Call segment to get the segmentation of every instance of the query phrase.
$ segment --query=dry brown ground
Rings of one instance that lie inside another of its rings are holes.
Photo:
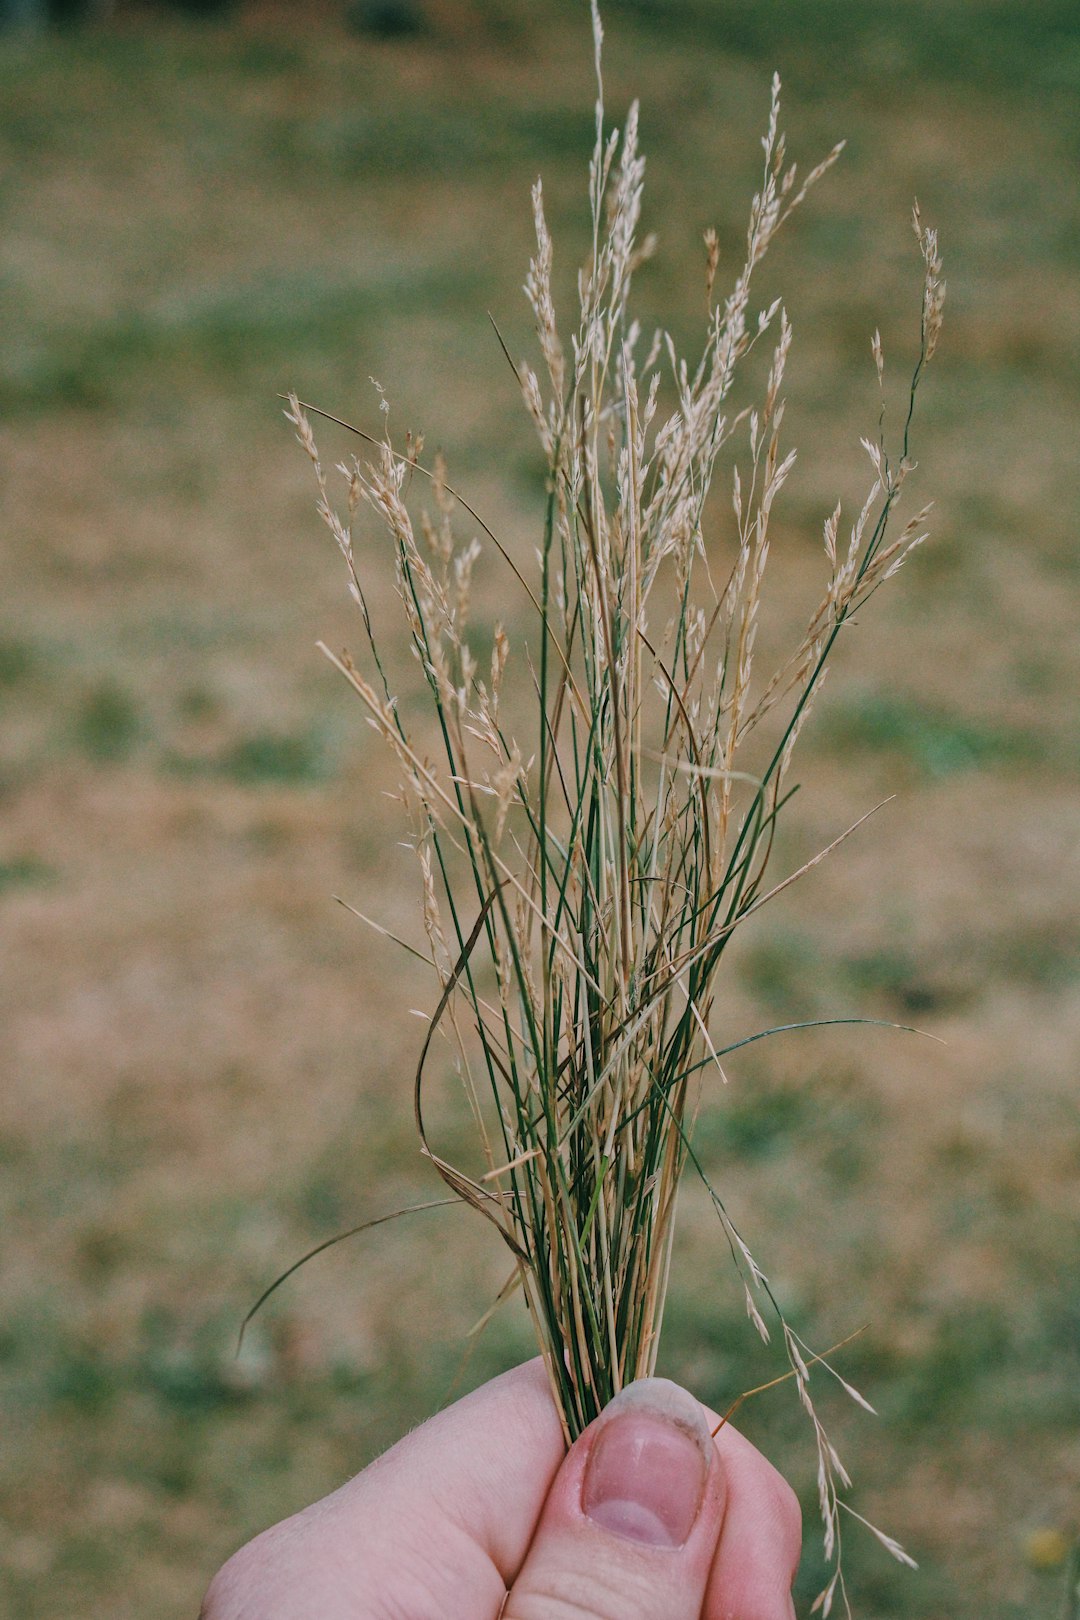
[[[336,893],[415,936],[418,898],[373,744],[313,646],[355,640],[336,557],[316,526],[305,464],[278,417],[274,391],[289,384],[372,421],[368,373],[449,452],[459,481],[524,559],[535,536],[536,467],[482,311],[498,309],[517,350],[529,337],[517,290],[528,250],[527,183],[543,162],[557,226],[574,235],[589,90],[580,26],[556,5],[547,26],[457,28],[398,47],[246,17],[220,32],[155,31],[136,16],[107,35],[4,50],[5,276],[12,312],[3,363],[2,827],[2,1165],[0,1604],[17,1617],[191,1615],[213,1564],[250,1531],[328,1488],[446,1393],[464,1332],[500,1280],[501,1261],[464,1216],[418,1217],[318,1261],[275,1300],[239,1364],[230,1348],[237,1321],[262,1284],[310,1242],[431,1188],[409,1135],[408,1082],[429,987],[331,901]],[[917,1550],[926,1572],[897,1580],[870,1555],[858,1567],[862,1614],[1053,1616],[1059,1575],[1032,1567],[1031,1533],[1080,1530],[1080,1119],[1080,836],[1075,717],[1078,666],[1075,441],[1080,313],[1077,129],[1058,84],[1026,63],[986,89],[945,72],[907,93],[867,46],[829,85],[795,41],[788,118],[802,155],[850,131],[853,149],[771,269],[796,323],[791,432],[806,452],[776,544],[774,630],[812,593],[822,512],[853,489],[858,434],[874,421],[867,335],[880,319],[889,354],[909,353],[916,274],[905,218],[916,189],[947,244],[953,308],[920,430],[921,487],[939,498],[933,545],[874,607],[834,670],[777,862],[799,862],[887,792],[897,797],[741,942],[722,1009],[725,1032],[846,1010],[921,1023],[948,1044],[855,1029],[785,1036],[749,1049],[703,1124],[702,1147],[806,1330],[825,1340],[871,1321],[851,1359],[885,1421],[841,1426],[871,1514]],[[611,24],[612,103],[639,89],[663,262],[644,280],[645,299],[691,319],[699,228],[716,216],[732,262],[767,86],[760,60],[649,25],[646,7]],[[772,1369],[745,1334],[707,1209],[689,1192],[667,1368],[720,1400]],[[806,1486],[805,1437],[779,1394],[746,1421]],[[465,1376],[528,1352],[527,1329],[508,1320]]]

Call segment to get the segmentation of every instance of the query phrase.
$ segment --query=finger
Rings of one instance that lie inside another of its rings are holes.
[[[719,1542],[707,1588],[703,1610],[704,1620],[727,1620],[734,1614],[741,1620],[792,1620],[795,1614],[791,1592],[801,1553],[801,1514],[798,1499],[789,1484],[748,1439],[725,1423],[714,1437],[728,1483],[727,1503]],[[715,1429],[720,1419],[708,1412],[711,1427]]]
[[[386,1615],[408,1614],[411,1620],[494,1620],[532,1539],[546,1494],[566,1452],[561,1429],[543,1366],[538,1359],[501,1376],[428,1421],[335,1493],[256,1538],[231,1559],[213,1582],[204,1611],[209,1620],[380,1620]]]
[[[645,1379],[624,1388],[570,1450],[550,1490],[533,1544],[506,1601],[505,1620],[672,1620],[698,1620],[725,1508],[725,1471],[701,1405],[683,1389],[663,1379]]]

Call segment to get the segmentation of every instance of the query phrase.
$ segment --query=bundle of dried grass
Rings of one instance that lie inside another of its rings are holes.
[[[340,467],[348,492],[340,514],[332,499],[305,408],[292,396],[289,413],[318,478],[320,511],[342,551],[367,638],[367,669],[329,653],[397,762],[420,867],[429,959],[442,987],[415,1077],[415,1109],[422,1148],[451,1190],[498,1228],[534,1324],[569,1441],[630,1381],[654,1372],[666,1296],[680,1176],[689,1164],[705,1181],[741,1279],[749,1316],[764,1339],[775,1314],[796,1388],[816,1433],[826,1550],[837,1568],[820,1601],[826,1615],[842,1586],[840,1494],[850,1483],[811,1400],[811,1369],[828,1369],[787,1323],[765,1275],[694,1155],[692,1137],[702,1078],[731,1052],[710,1031],[717,973],[734,931],[800,873],[766,887],[765,876],[795,748],[840,630],[925,538],[923,510],[892,538],[893,515],[909,472],[910,406],[939,336],[944,288],[935,234],[914,219],[925,268],[920,346],[898,458],[869,438],[870,487],[845,539],[838,506],[824,525],[824,586],[802,636],[782,664],[761,680],[754,656],[773,508],[795,459],[781,444],[784,373],[793,331],[781,302],[753,312],[752,281],[777,232],[840,153],[838,146],[800,182],[779,128],[779,81],[774,79],[761,187],[751,206],[745,262],[726,299],[715,299],[718,239],[707,235],[708,324],[702,356],[691,366],[662,332],[645,347],[629,305],[634,272],[653,244],[638,238],[644,171],[634,106],[622,134],[604,129],[598,10],[592,5],[598,91],[590,186],[592,251],[579,276],[580,312],[568,349],[558,330],[552,288],[552,249],[539,182],[533,192],[537,248],[526,279],[545,375],[514,367],[550,469],[538,577],[532,585],[435,464],[432,508],[415,523],[407,501],[422,447],[369,439],[375,453]],[[363,506],[373,509],[391,538],[403,621],[430,695],[437,751],[404,724],[354,551],[354,525]],[[467,636],[470,583],[482,542],[458,543],[453,522],[463,508],[498,552],[536,617],[530,658],[512,650],[501,626],[482,669]],[[442,1158],[426,1136],[423,1067],[437,1030],[447,1034],[475,1122],[484,1163],[471,1172]],[[723,452],[733,461],[733,531],[722,578],[711,565],[703,534],[707,500]],[[764,394],[754,407],[734,408],[732,391],[743,360],[759,346],[772,345]],[[533,697],[534,731],[514,736],[505,719],[504,686],[516,675]]]

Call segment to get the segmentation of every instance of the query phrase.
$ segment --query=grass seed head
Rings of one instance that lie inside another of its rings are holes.
[[[912,466],[908,442],[915,391],[939,340],[944,289],[936,234],[914,218],[924,265],[920,347],[902,445],[892,461],[881,433],[863,441],[871,464],[866,497],[842,544],[839,505],[824,522],[825,580],[801,635],[769,673],[759,670],[758,631],[771,557],[771,514],[796,461],[784,438],[784,379],[794,331],[780,299],[754,310],[756,273],[778,231],[840,154],[838,145],[799,182],[780,124],[780,79],[772,84],[760,187],[751,204],[744,259],[725,297],[714,297],[721,259],[716,231],[705,234],[707,310],[701,352],[691,361],[660,331],[642,364],[631,300],[634,272],[654,244],[640,235],[645,173],[635,103],[621,135],[604,124],[598,8],[592,4],[598,95],[589,184],[592,249],[578,276],[579,310],[568,342],[560,335],[552,291],[553,246],[538,181],[532,195],[536,248],[525,283],[547,382],[527,362],[514,367],[546,460],[548,481],[533,584],[469,506],[536,614],[526,657],[496,626],[488,670],[467,640],[473,577],[485,549],[477,538],[460,548],[453,527],[462,506],[440,457],[425,474],[416,440],[396,454],[384,429],[367,460],[345,469],[347,521],[333,507],[307,414],[293,395],[287,413],[316,474],[319,510],[343,555],[364,622],[371,673],[335,658],[397,762],[415,817],[425,930],[440,992],[415,1082],[422,1148],[453,1191],[493,1221],[511,1251],[568,1439],[579,1433],[623,1386],[656,1368],[681,1175],[688,1167],[702,1178],[735,1258],[751,1323],[767,1341],[766,1314],[775,1314],[796,1391],[814,1432],[826,1556],[839,1560],[846,1473],[817,1415],[811,1380],[832,1367],[802,1344],[694,1152],[692,1136],[703,1080],[726,1056],[711,1027],[720,964],[739,925],[798,875],[764,886],[791,761],[840,629],[926,537],[924,509],[892,540],[891,514]],[[364,505],[387,533],[404,627],[430,697],[433,736],[415,740],[401,713],[356,573],[351,530]],[[429,1146],[422,1118],[423,1061],[444,1018],[479,1133],[481,1171],[450,1165]],[[745,360],[771,334],[772,350],[757,403],[735,404]],[[429,479],[435,510],[420,517],[421,546],[408,507],[413,473]],[[709,498],[720,470],[731,478],[733,525]],[[527,739],[508,729],[506,693],[515,681],[514,720],[532,710]],[[837,1570],[819,1602],[824,1614],[845,1588]],[[879,381],[885,365],[876,331],[871,348]]]

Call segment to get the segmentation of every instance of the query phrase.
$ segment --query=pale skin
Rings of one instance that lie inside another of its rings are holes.
[[[787,1482],[741,1434],[712,1414],[685,1391],[662,1380],[645,1380],[625,1391],[567,1451],[543,1368],[536,1360],[495,1379],[416,1429],[342,1488],[249,1542],[217,1573],[204,1602],[201,1620],[794,1620],[791,1585],[798,1564],[801,1536],[799,1506]]]

